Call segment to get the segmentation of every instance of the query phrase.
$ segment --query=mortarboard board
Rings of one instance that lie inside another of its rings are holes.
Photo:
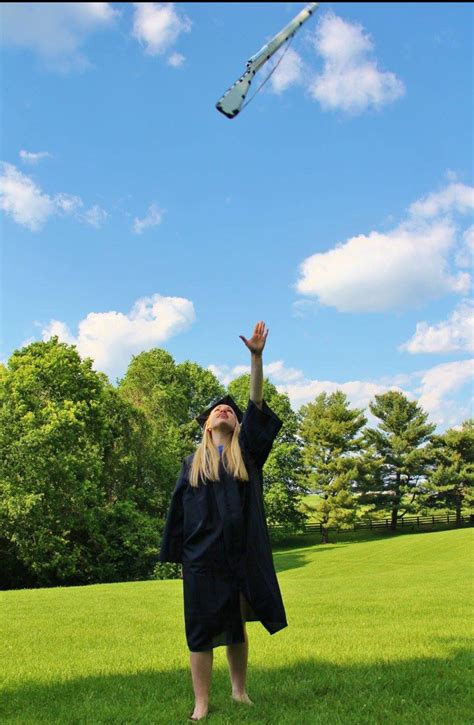
[[[239,424],[242,420],[243,414],[241,410],[230,395],[227,395],[222,398],[216,401],[198,416],[195,419],[203,428],[209,415],[214,408],[218,405],[222,404],[226,404],[230,406],[234,411],[239,422]]]

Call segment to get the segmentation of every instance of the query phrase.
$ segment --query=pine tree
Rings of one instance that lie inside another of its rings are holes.
[[[328,543],[328,530],[330,526],[347,527],[354,522],[356,515],[356,501],[353,489],[359,475],[359,464],[358,455],[364,438],[356,436],[367,421],[362,410],[349,408],[346,395],[339,390],[328,396],[324,391],[312,402],[302,406],[299,411],[299,434],[303,442],[304,477],[307,485],[322,497],[316,509],[322,526],[322,543]]]
[[[442,435],[433,436],[430,448],[433,458],[433,466],[425,486],[426,493],[425,500],[430,506],[439,507],[454,507],[456,511],[456,526],[461,526],[462,506],[471,507],[474,501],[474,418],[463,422],[460,430],[452,428],[448,430]]]
[[[366,428],[365,435],[368,445],[374,447],[376,454],[377,472],[372,481],[372,491],[360,500],[366,500],[370,497],[377,502],[391,507],[391,529],[396,530],[401,501],[406,494],[412,495],[412,502],[420,490],[419,483],[425,479],[428,472],[431,458],[428,447],[421,448],[422,444],[429,442],[436,425],[427,423],[428,414],[423,411],[416,401],[409,401],[404,394],[398,391],[390,391],[375,396],[375,401],[369,404],[370,411],[381,421],[378,429]]]

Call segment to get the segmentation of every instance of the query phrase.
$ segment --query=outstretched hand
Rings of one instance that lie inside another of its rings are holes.
[[[265,324],[262,320],[255,325],[252,337],[250,339],[246,339],[244,336],[240,335],[239,336],[243,341],[248,348],[252,353],[257,355],[261,355],[268,335],[269,330],[268,327],[265,333]]]

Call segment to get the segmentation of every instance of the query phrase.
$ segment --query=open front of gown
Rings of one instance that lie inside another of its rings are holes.
[[[260,621],[271,634],[287,626],[286,616],[274,567],[264,509],[262,467],[270,452],[274,440],[283,423],[263,400],[262,410],[249,400],[241,425],[239,441],[249,476],[249,481],[236,480],[226,471],[221,459],[218,481],[202,483],[196,488],[191,486],[188,477],[193,455],[187,457],[183,462],[170,505],[160,548],[160,561],[182,562],[185,629],[189,651],[203,651],[223,645],[245,642],[240,606],[240,591],[244,597],[246,621]]]

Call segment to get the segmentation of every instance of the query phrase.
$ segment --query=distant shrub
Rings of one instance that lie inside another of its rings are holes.
[[[154,567],[152,577],[154,579],[162,580],[165,579],[182,579],[182,565],[177,563],[165,562],[157,562]]]

